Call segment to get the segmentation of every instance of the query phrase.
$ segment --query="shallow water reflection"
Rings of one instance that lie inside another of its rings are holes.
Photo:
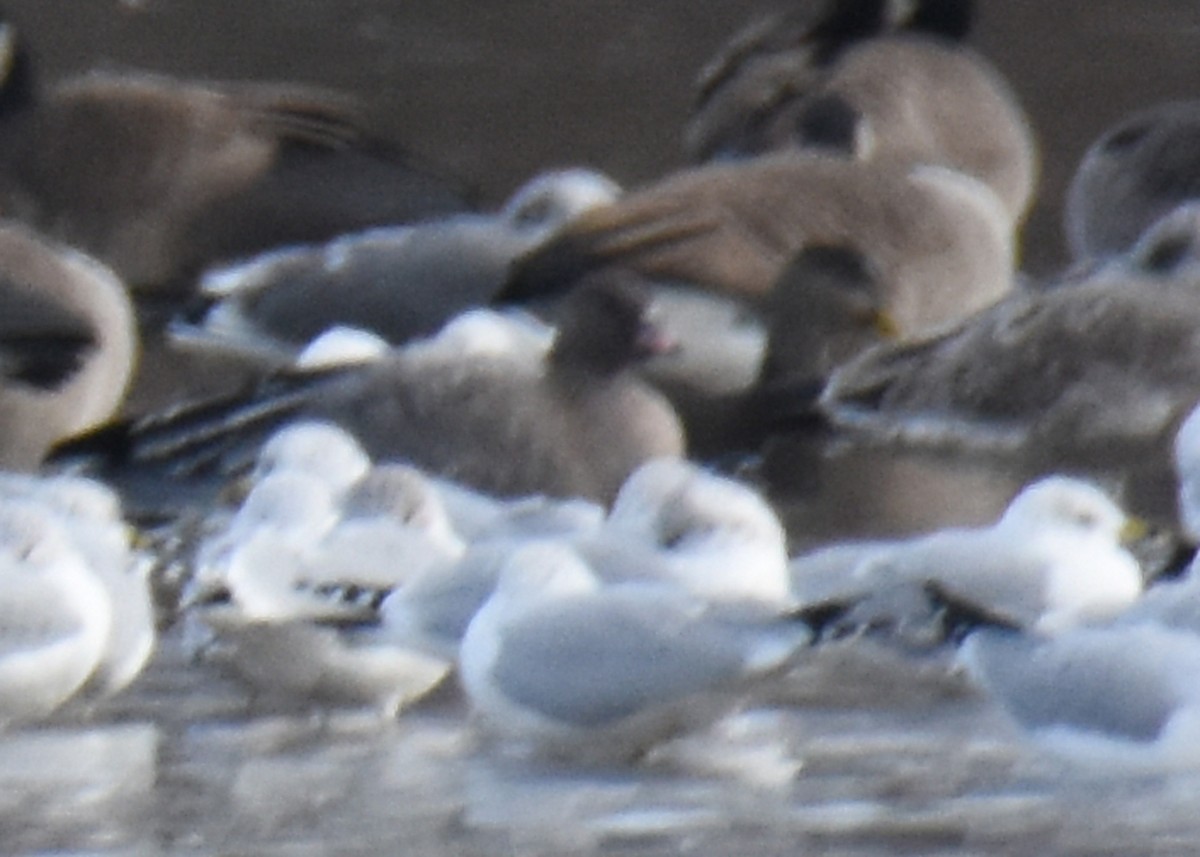
[[[367,854],[663,854],[798,853],[959,855],[984,852],[1145,853],[1152,844],[1169,850],[1200,834],[1193,807],[1200,774],[1118,775],[1074,769],[1028,750],[1004,718],[968,691],[905,694],[902,682],[876,683],[870,702],[809,702],[748,712],[666,748],[636,769],[588,770],[512,757],[479,740],[459,702],[448,699],[385,724],[361,713],[271,712],[255,708],[205,666],[183,663],[172,635],[160,659],[121,701],[94,713],[94,721],[64,722],[0,736],[0,829],[6,853]],[[830,682],[847,666],[836,658],[822,668]],[[174,700],[169,717],[160,707],[167,692]]]

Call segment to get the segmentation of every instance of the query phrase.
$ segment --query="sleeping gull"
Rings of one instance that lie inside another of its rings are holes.
[[[64,530],[69,541],[106,589],[112,610],[112,625],[99,661],[82,691],[83,696],[94,698],[109,696],[125,688],[142,670],[153,653],[156,639],[155,614],[149,578],[151,563],[149,555],[134,545],[132,531],[123,518],[120,500],[113,490],[94,480],[67,475],[38,476],[0,473],[0,504],[15,498],[37,503],[53,515]]]
[[[1082,621],[1114,616],[1137,600],[1144,588],[1139,563],[1122,545],[1140,531],[1139,522],[1130,518],[1097,487],[1077,479],[1055,475],[1033,482],[1016,495],[998,521],[990,527],[943,530],[895,544],[876,542],[794,560],[791,568],[794,593],[804,602],[867,597],[847,614],[850,624],[893,624],[897,633],[926,631],[920,624],[930,619],[925,591],[930,583],[953,597],[1043,631],[1068,627]]]
[[[675,588],[695,599],[717,602],[757,601],[778,606],[789,602],[785,535],[779,520],[764,499],[747,486],[684,459],[655,459],[639,467],[624,483],[606,520],[595,517],[596,507],[552,506],[549,519],[543,501],[536,501],[533,519],[509,514],[504,527],[495,527],[476,540],[453,567],[431,567],[389,596],[383,605],[392,634],[416,647],[446,655],[454,653],[471,618],[490,595],[509,556],[532,541],[552,542],[577,552],[595,576],[607,584],[640,582]]]
[[[393,345],[431,334],[460,311],[488,303],[503,284],[513,259],[537,246],[579,213],[617,199],[620,189],[604,175],[585,169],[564,169],[541,174],[520,187],[497,214],[468,214],[401,227],[382,227],[337,238],[327,244],[283,249],[205,275],[200,288],[216,300],[202,324],[214,334],[253,340],[267,339],[296,348],[332,324],[348,325],[377,334]]]
[[[101,661],[112,629],[113,611],[109,593],[78,550],[73,547],[65,525],[46,507],[30,500],[9,499],[0,504],[0,712],[0,721],[7,723],[40,719],[55,710],[79,691]]]
[[[710,724],[751,697],[756,689],[786,669],[809,644],[813,632],[805,623],[770,613],[728,612],[673,587],[638,584],[603,586],[577,554],[561,544],[533,543],[512,554],[504,566],[497,589],[472,620],[463,639],[459,665],[463,685],[483,725],[510,742],[508,746],[588,761],[635,760],[659,743],[682,732]]]

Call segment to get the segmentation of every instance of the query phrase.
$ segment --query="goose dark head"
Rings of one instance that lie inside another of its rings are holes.
[[[558,367],[587,370],[602,375],[613,375],[643,359],[668,352],[674,347],[674,341],[651,319],[649,299],[641,290],[610,277],[597,275],[582,282],[564,300],[560,312],[557,335],[551,355],[552,363]]]
[[[897,327],[887,311],[880,276],[869,259],[855,249],[842,245],[815,245],[804,248],[789,264],[773,289],[769,306],[769,345],[762,372],[763,380],[790,378],[822,379],[841,364],[869,346],[895,336]]]

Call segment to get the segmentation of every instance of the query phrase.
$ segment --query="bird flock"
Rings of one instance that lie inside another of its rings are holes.
[[[891,650],[895,661],[961,678],[1041,747],[1084,761],[1174,767],[1200,762],[1200,571],[1145,562],[1146,517],[1186,551],[1200,535],[1200,101],[1148,106],[1105,132],[1082,157],[1065,202],[1072,264],[1040,282],[1019,271],[1020,227],[1038,188],[1035,132],[1003,77],[970,45],[970,0],[817,0],[747,24],[700,70],[677,171],[628,190],[594,168],[555,169],[532,178],[495,211],[478,210],[464,187],[367,132],[357,102],[343,94],[288,84],[188,82],[141,74],[95,73],[46,85],[12,23],[0,17],[0,307],[0,725],[17,728],[52,716],[82,718],[135,681],[161,646],[183,647],[182,668],[229,673],[244,686],[246,705],[370,709],[386,723],[427,700],[450,695],[494,747],[584,764],[635,763],[740,709],[779,704],[819,663]],[[766,468],[806,463],[757,456],[776,437],[811,431],[859,446],[1012,456],[1033,475],[992,525],[814,546],[797,555],[769,494]]]

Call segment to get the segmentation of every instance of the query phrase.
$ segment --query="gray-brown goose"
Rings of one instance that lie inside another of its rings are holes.
[[[96,455],[117,475],[136,469],[165,471],[171,478],[228,473],[249,464],[268,432],[291,419],[315,419],[336,423],[353,434],[374,460],[403,460],[488,492],[506,496],[542,494],[610,501],[628,473],[649,458],[684,454],[683,430],[670,404],[631,370],[641,359],[665,347],[665,335],[647,319],[646,297],[617,283],[592,282],[574,291],[563,304],[557,332],[549,347],[511,322],[484,315],[481,328],[467,329],[456,320],[436,337],[397,349],[372,364],[278,378],[248,395],[202,403],[187,411],[109,427],[66,453]]]
[[[1124,479],[1140,512],[1171,517],[1174,509],[1174,484],[1168,452],[1177,427],[1200,395],[1200,206],[1189,206],[1172,213],[1153,226],[1128,255],[1054,287],[1017,294],[940,335],[918,342],[873,348],[835,373],[822,398],[823,409],[837,425],[891,441],[1008,454],[1040,471],[1067,467],[1100,469]]]
[[[792,146],[834,147],[859,158],[888,157],[948,165],[985,181],[999,195],[1016,224],[1030,204],[1037,174],[1036,144],[1027,117],[1004,79],[985,59],[962,43],[970,28],[973,10],[971,0],[922,0],[913,4],[882,0],[828,2],[814,13],[813,6],[756,21],[733,39],[700,74],[696,104],[685,133],[685,148],[693,160],[749,156]]]
[[[93,73],[47,86],[37,85],[32,59],[0,12],[0,55],[7,73],[0,89],[0,211],[84,250],[112,267],[137,293],[187,289],[196,270],[210,260],[236,257],[288,242],[321,240],[352,229],[462,210],[463,200],[448,183],[414,167],[397,150],[361,132],[356,107],[345,96],[296,85],[188,82],[146,73]]]
[[[35,470],[53,444],[109,419],[122,402],[133,371],[137,352],[136,327],[132,305],[123,285],[109,269],[80,253],[52,243],[19,224],[0,222],[0,469]]]
[[[861,162],[795,150],[737,162],[718,163],[682,170],[579,217],[553,239],[518,262],[506,291],[508,298],[528,298],[559,291],[593,271],[618,272],[644,280],[694,286],[742,298],[761,308],[791,258],[813,244],[840,244],[864,256],[878,272],[886,307],[903,336],[952,322],[994,302],[1011,290],[1013,267],[1013,236],[1009,221],[995,194],[983,183],[947,168],[883,161]]]
[[[1099,259],[1126,251],[1151,224],[1184,201],[1200,199],[1200,100],[1160,104],[1134,113],[1114,125],[1089,146],[1072,179],[1066,199],[1065,226],[1071,251],[1076,260]]]

